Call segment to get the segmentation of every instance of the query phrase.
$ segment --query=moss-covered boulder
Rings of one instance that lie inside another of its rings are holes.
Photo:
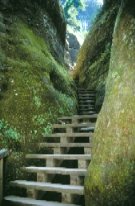
[[[135,11],[134,2],[129,0],[123,1],[118,14],[114,32],[109,75],[107,79],[105,100],[97,122],[95,134],[93,140],[93,154],[91,163],[89,167],[88,175],[85,182],[86,206],[131,206],[135,205],[135,57],[134,59],[135,51]]]

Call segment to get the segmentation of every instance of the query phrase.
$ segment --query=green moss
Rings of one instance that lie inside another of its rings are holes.
[[[15,142],[16,143],[19,141],[20,137],[20,135],[16,129],[17,128],[13,128],[8,124],[9,123],[3,120],[0,120],[0,137],[1,146],[2,144],[5,148],[7,147],[11,148],[15,146]],[[3,135],[4,137],[5,138],[1,138]]]
[[[66,114],[71,114],[75,111],[75,107],[76,103],[74,94],[72,86],[73,86],[73,81],[64,67],[57,62],[51,54],[50,49],[47,45],[45,40],[39,36],[25,23],[17,18],[13,18],[13,23],[10,29],[10,33],[3,38],[2,48],[2,52],[1,57],[5,55],[7,56],[6,61],[4,57],[4,59],[7,70],[7,72],[5,73],[0,72],[1,78],[3,74],[4,76],[2,80],[3,81],[7,80],[7,90],[3,94],[2,98],[0,101],[0,118],[8,122],[9,125],[17,130],[20,135],[19,137],[19,141],[24,143],[33,141],[33,139],[38,139],[45,132],[50,132],[52,123],[54,123],[59,116]],[[4,139],[4,134],[0,137]]]
[[[108,74],[109,66],[110,56],[112,41],[112,35],[114,27],[116,17],[118,9],[118,3],[114,3],[114,4],[109,6],[109,8],[103,7],[95,20],[93,25],[84,42],[84,43],[81,48],[78,56],[76,69],[74,73],[74,78],[79,80],[80,85],[86,88],[92,89],[96,89],[101,86],[99,85],[106,81],[106,78]]]
[[[132,3],[127,1],[122,5],[117,19],[117,23],[115,27],[114,35],[111,58],[109,74],[108,75],[106,87],[106,97],[100,114],[97,123],[93,141],[93,157],[89,169],[88,175],[85,181],[86,197],[86,205],[99,206],[97,205],[106,206],[131,206],[135,204],[135,130],[135,88],[135,82],[134,57],[135,50],[134,43],[131,47],[131,42],[133,42],[135,29],[133,22],[135,23],[135,18],[131,15],[134,10]],[[125,37],[125,36],[131,40],[126,40]],[[132,33],[129,37],[127,36]]]

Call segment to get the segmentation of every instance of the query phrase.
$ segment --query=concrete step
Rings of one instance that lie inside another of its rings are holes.
[[[72,119],[70,120],[75,119],[94,119],[98,117],[98,115],[96,114],[92,115],[83,115],[85,116],[81,115],[76,115],[69,117],[71,116],[67,117],[62,117],[57,120],[68,120]]]
[[[88,113],[93,114],[95,113],[95,110],[88,110],[82,111],[84,110],[78,110],[78,112],[81,116],[81,113],[83,115]]]
[[[14,180],[16,181],[11,181],[10,184],[11,186],[16,187],[28,189],[32,189],[38,191],[36,190],[40,191],[57,192],[61,193],[65,192],[64,193],[72,194],[83,195],[84,193],[84,188],[83,186],[69,185],[55,184],[51,183],[39,182],[30,181],[22,180]]]
[[[83,91],[89,91],[96,92],[96,91],[92,89],[82,88],[84,87],[80,87],[79,86],[78,91],[82,90]]]
[[[91,94],[87,93],[89,94],[85,93],[83,94],[82,92],[82,94],[78,94],[79,97],[94,97],[95,99],[96,95],[97,94]]]
[[[85,93],[96,94],[96,92],[91,90],[78,90],[78,93],[83,93],[84,94]]]
[[[82,155],[78,154],[27,154],[26,157],[28,159],[44,159],[53,160],[51,159],[56,160],[91,160],[91,155],[89,154],[80,154]]]
[[[92,103],[85,103],[87,104],[83,103],[81,103],[77,106],[80,107],[95,107],[95,103],[91,104]]]
[[[81,107],[94,106],[95,106],[95,105],[94,101],[93,103],[82,103],[84,102],[78,104],[80,105],[77,106]]]
[[[92,147],[90,143],[40,143],[37,145],[41,148],[69,148],[78,147],[78,148],[82,147],[87,148],[91,148]]]
[[[93,108],[79,108],[79,110],[78,108],[79,112],[87,112],[85,111],[91,112],[92,110],[92,112],[96,110]]]
[[[79,124],[83,122],[87,123],[94,122],[97,120],[97,117],[94,117],[89,115],[88,117],[83,117],[81,114],[79,118],[79,116],[68,117],[64,117],[60,118],[56,121],[58,121],[58,123],[63,124]]]
[[[92,115],[96,114],[96,111],[87,111],[89,112],[85,111],[80,111],[79,114],[82,115],[89,115],[87,114],[91,115],[94,114]]]
[[[42,137],[47,138],[69,138],[67,137],[71,138],[74,137],[72,138],[76,137],[74,138],[81,137],[85,137],[83,138],[88,137],[92,137],[93,134],[91,133],[54,133],[50,135],[45,135]]]
[[[78,91],[87,91],[92,92],[96,92],[96,90],[91,89],[79,88],[78,87]]]
[[[89,105],[80,105],[82,104],[78,105],[78,108],[81,109],[86,109],[84,108],[91,109],[95,109],[95,105],[87,104]]]
[[[72,168],[72,169],[60,167],[36,167],[32,166],[30,167],[23,167],[22,170],[32,173],[38,173],[40,172],[48,174],[52,174],[67,175],[72,175],[81,176],[85,176],[87,173],[87,169],[78,169]]]
[[[92,108],[96,105],[92,104],[94,105],[90,104],[80,104],[77,106],[84,108],[88,107],[92,107]]]
[[[80,89],[79,88],[78,93],[83,92],[92,93],[96,93],[96,91],[95,90],[91,90],[87,89],[89,90]]]
[[[81,92],[80,93],[79,91],[78,96],[92,96],[93,97],[94,96],[95,98],[96,94],[94,93],[89,93],[85,92],[87,93]]]
[[[78,97],[78,101],[80,102],[81,101],[86,101],[84,102],[89,101],[94,101],[95,103],[95,98],[91,97]]]
[[[78,110],[81,111],[86,111],[84,110],[88,111],[92,111],[95,110],[95,107],[79,107]]]
[[[52,202],[43,200],[35,200],[31,198],[27,198],[15,196],[8,196],[4,198],[6,200],[7,204],[8,202],[13,204],[14,205],[21,206],[19,205],[24,206],[78,206],[80,205],[70,204],[56,202]]]
[[[70,128],[68,127],[72,128],[76,128],[87,127],[91,126],[92,127],[96,126],[95,125],[95,123],[89,123],[91,122],[87,123],[82,123],[78,124],[80,123],[76,124],[63,124],[65,123],[61,124],[54,124],[53,127],[54,129],[59,128],[57,129],[62,128]]]
[[[50,143],[54,143],[56,144],[58,143],[62,144],[67,145],[70,143],[73,143],[75,138],[78,143],[82,142],[89,143],[91,142],[91,138],[93,137],[93,129],[91,129],[91,132],[86,133],[79,131],[81,133],[58,133],[44,136],[45,139],[44,140],[43,138],[44,142]]]
[[[94,97],[78,97],[78,103],[85,101],[86,102],[95,102],[96,100],[96,98]]]
[[[96,97],[95,95],[78,95],[78,97],[79,101],[85,99],[92,100],[90,101],[95,101]],[[81,100],[81,98],[82,98],[82,99]]]
[[[88,128],[81,128],[80,131],[83,132],[88,132],[86,133],[93,131],[94,133],[95,128],[92,129],[91,127],[86,127]]]
[[[78,106],[95,106],[95,102],[91,103],[92,102],[87,102],[83,101],[85,102],[80,102]]]
[[[91,104],[89,103],[94,104],[95,102],[95,100],[86,100],[80,99],[79,102],[79,104],[85,103],[86,104]]]

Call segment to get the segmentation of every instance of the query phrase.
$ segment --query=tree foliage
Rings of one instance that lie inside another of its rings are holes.
[[[86,1],[84,0],[61,0],[64,10],[65,17],[67,21],[67,23],[74,27],[79,29],[79,26],[80,22],[78,18],[78,13],[86,7]]]

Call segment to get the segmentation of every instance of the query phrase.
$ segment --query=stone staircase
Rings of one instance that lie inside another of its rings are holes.
[[[16,188],[16,194],[19,189],[25,192],[21,196],[17,195],[9,196],[5,197],[5,205],[11,205],[50,206],[75,206],[84,205],[84,178],[87,174],[87,169],[91,159],[91,139],[93,135],[95,124],[97,117],[94,106],[95,104],[95,93],[94,91],[79,89],[78,92],[78,99],[79,103],[78,110],[78,114],[70,117],[63,117],[58,120],[57,124],[53,124],[53,133],[49,135],[43,137],[43,142],[37,143],[41,151],[45,148],[51,148],[47,151],[52,151],[52,154],[27,154],[26,157],[30,163],[34,161],[38,161],[38,166],[32,164],[32,165],[27,167],[21,168],[24,171],[35,176],[35,179],[30,181],[24,180],[17,180],[10,182],[11,187]]]

